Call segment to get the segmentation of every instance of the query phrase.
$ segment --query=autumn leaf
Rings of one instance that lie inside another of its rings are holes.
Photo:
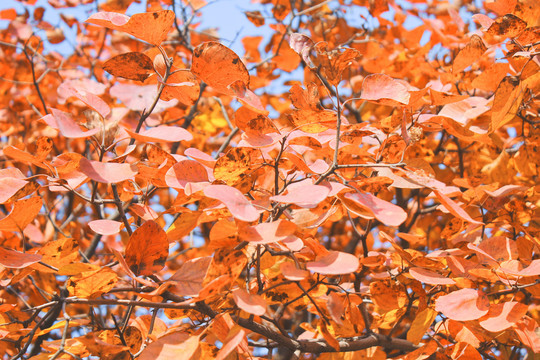
[[[143,53],[137,52],[130,52],[118,55],[106,61],[103,65],[104,70],[115,76],[143,82],[145,80],[150,76],[154,69],[153,62],[148,56]]]
[[[26,226],[30,224],[39,213],[43,204],[42,199],[38,196],[37,196],[26,199],[19,200],[14,203],[10,213],[5,217],[0,220],[0,230],[7,231],[21,231],[26,228]]]
[[[453,62],[452,72],[455,73],[462,71],[477,61],[483,54],[487,49],[482,40],[478,35],[473,35],[470,40],[464,48],[460,50]]]
[[[175,15],[173,11],[169,10],[155,12],[135,14],[130,17],[123,14],[111,12],[99,12],[91,16],[85,21],[88,23],[103,26],[110,29],[122,31],[134,36],[153,45],[160,45],[166,38],[169,31],[170,31],[175,20]]]
[[[461,289],[439,297],[436,302],[435,310],[441,313],[452,320],[465,321],[476,320],[487,314],[490,306],[489,301],[485,294],[479,290],[471,289]]]
[[[131,179],[138,173],[135,167],[129,164],[123,163],[111,163],[113,162],[106,163],[97,161],[89,160],[85,158],[81,158],[79,164],[79,170],[93,180],[102,183],[118,183],[125,180]]]
[[[162,269],[167,258],[169,245],[165,231],[155,222],[151,220],[146,222],[134,231],[130,238],[126,247],[125,255],[126,261],[131,270],[137,275],[148,275],[156,273]]]
[[[362,91],[361,98],[365,100],[371,101],[385,105],[395,106],[408,104],[410,96],[406,86],[386,75],[382,74],[372,74],[365,77],[362,86]]]
[[[245,66],[238,56],[231,50],[225,46],[217,42],[205,42],[194,49],[193,54],[193,61],[191,71],[194,74],[200,79],[219,92],[233,96],[237,96],[237,92],[229,87],[236,82],[242,82],[247,89],[249,87],[250,77],[248,72]]]
[[[15,268],[19,269],[24,268],[32,264],[39,262],[42,258],[42,256],[38,254],[25,253],[0,247],[0,265],[1,265],[7,268]]]
[[[232,292],[234,300],[238,307],[243,310],[251,314],[255,315],[260,316],[266,313],[266,309],[267,305],[265,300],[260,296],[255,294],[251,294],[243,289],[237,289]]]
[[[315,261],[308,262],[305,269],[318,273],[326,275],[334,275],[347,274],[357,271],[360,265],[359,259],[355,256],[347,253],[336,251],[331,251],[326,255],[322,256]]]
[[[205,196],[221,201],[236,219],[248,222],[256,221],[259,217],[260,211],[255,208],[238,189],[225,185],[210,185],[205,187],[203,191]]]

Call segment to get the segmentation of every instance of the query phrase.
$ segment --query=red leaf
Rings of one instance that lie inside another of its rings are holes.
[[[242,221],[250,222],[258,220],[261,211],[257,210],[238,189],[225,185],[210,185],[204,189],[205,196],[218,200],[224,203],[234,217]]]
[[[435,310],[442,313],[447,317],[453,320],[462,321],[469,321],[478,319],[488,313],[489,309],[489,301],[486,295],[479,290],[466,288],[452,292],[450,294],[439,297],[436,302]]]
[[[318,260],[306,263],[306,269],[318,273],[326,275],[335,275],[348,274],[356,271],[360,265],[359,259],[355,255],[337,251],[330,251],[327,255],[321,256]]]
[[[133,178],[137,173],[136,167],[129,164],[121,163],[107,163],[96,161],[92,161],[82,157],[79,163],[80,171],[93,180],[102,183],[116,183]]]
[[[122,14],[111,12],[99,12],[91,16],[85,22],[102,26],[110,29],[122,31],[132,35],[137,38],[147,42],[153,45],[159,45],[167,38],[167,34],[171,29],[175,19],[175,15],[173,11],[169,10],[155,12],[134,14],[130,17]]]
[[[362,99],[381,104],[395,106],[408,104],[409,102],[410,95],[405,85],[384,74],[373,74],[365,77],[362,86],[361,100]]]
[[[15,268],[19,269],[24,268],[32,264],[39,262],[42,258],[42,256],[38,254],[33,254],[25,253],[13,250],[6,249],[0,246],[0,265],[1,265],[7,268]]]
[[[258,316],[265,314],[267,305],[265,299],[260,296],[255,294],[251,294],[244,289],[239,288],[232,292],[234,300],[238,307],[243,310],[251,314]]]

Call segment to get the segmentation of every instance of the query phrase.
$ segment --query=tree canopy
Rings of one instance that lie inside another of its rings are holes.
[[[133,0],[49,0],[47,7],[21,0],[22,8],[0,10],[4,26],[0,31],[0,161],[0,351],[4,359],[102,359],[106,360],[275,359],[531,359],[540,353],[540,193],[539,176],[540,4],[535,0],[446,1],[340,0],[261,0],[254,11],[245,11],[246,20],[263,30],[260,36],[241,32],[233,42],[244,47],[239,55],[215,30],[201,27],[201,15],[209,4],[202,0],[137,0],[143,12],[133,13]]]

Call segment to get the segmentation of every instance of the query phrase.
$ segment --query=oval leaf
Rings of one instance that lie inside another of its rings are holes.
[[[328,254],[320,258],[316,261],[308,262],[306,265],[306,269],[320,274],[329,275],[336,275],[347,274],[357,271],[360,265],[359,259],[355,255],[337,251],[330,251]]]
[[[238,189],[225,185],[210,185],[204,189],[205,196],[218,200],[224,203],[234,217],[239,220],[249,222],[258,220],[260,212],[254,207]]]
[[[153,221],[147,221],[140,227],[134,231],[129,240],[125,252],[125,260],[131,270],[137,275],[151,275],[157,273],[163,268],[168,255],[168,251],[169,245],[167,235],[160,225]]]
[[[160,45],[166,38],[168,33],[171,29],[175,19],[175,15],[173,11],[169,10],[155,12],[134,14],[130,17],[122,14],[111,12],[99,12],[91,16],[85,22],[102,26],[110,29],[122,31],[134,36],[153,45]]]
[[[267,303],[266,303],[265,299],[260,296],[255,294],[251,294],[244,289],[237,289],[232,292],[234,300],[238,307],[243,310],[251,314],[258,316],[264,315],[266,312]]]
[[[486,295],[481,291],[474,289],[467,288],[451,292],[450,294],[439,297],[436,302],[435,310],[443,314],[450,319],[458,321],[469,321],[478,319],[488,313],[489,309],[489,301]]]
[[[0,247],[0,265],[1,265],[7,268],[15,268],[19,269],[24,268],[32,264],[39,262],[42,258],[42,256],[38,254],[33,254],[25,253]]]
[[[136,167],[129,164],[111,163],[105,163],[97,161],[92,161],[85,158],[81,158],[79,164],[79,170],[92,180],[103,183],[116,183],[133,178],[137,173]]]
[[[117,221],[105,219],[101,219],[99,220],[95,220],[88,223],[90,229],[98,234],[103,235],[113,235],[119,233],[124,223]]]
[[[114,76],[144,82],[154,70],[153,62],[146,54],[138,52],[130,52],[128,53],[120,54],[106,61],[103,65],[103,69]]]

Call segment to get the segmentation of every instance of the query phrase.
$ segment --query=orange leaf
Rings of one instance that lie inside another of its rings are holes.
[[[320,257],[315,261],[308,262],[306,265],[306,269],[324,275],[336,275],[347,274],[357,271],[360,265],[359,259],[354,255],[338,251],[331,251],[326,255]]]
[[[82,273],[71,277],[66,283],[66,287],[69,291],[71,295],[84,298],[90,298],[97,297],[107,292],[112,289],[118,280],[118,276],[113,270],[108,267],[103,267],[101,269]]]
[[[470,40],[468,44],[459,52],[453,62],[452,72],[455,73],[460,72],[480,59],[481,56],[487,49],[482,40],[478,35],[473,35]]]
[[[302,270],[297,268],[294,264],[295,263],[289,262],[288,261],[280,264],[280,269],[284,277],[288,280],[295,281],[299,281],[305,279],[308,275],[309,277],[309,272],[306,270]]]
[[[447,317],[453,320],[464,321],[476,320],[488,313],[490,304],[486,295],[479,290],[471,289],[462,289],[450,293],[450,294],[439,297],[436,302],[435,310],[442,313]]]
[[[522,84],[517,77],[509,76],[505,76],[497,88],[493,102],[491,118],[491,122],[489,127],[490,133],[498,129],[513,120],[518,112],[525,92]]]
[[[361,100],[362,99],[385,105],[396,106],[409,104],[410,95],[407,89],[407,87],[400,82],[384,74],[373,74],[365,77],[362,86]]]
[[[128,53],[120,54],[106,61],[103,65],[103,69],[114,76],[142,82],[147,79],[154,70],[153,62],[146,54],[138,52],[130,52]]]
[[[168,78],[165,86],[161,95],[161,99],[167,101],[172,99],[176,99],[182,104],[190,106],[198,99],[200,90],[199,82],[193,73],[188,70],[175,70]]]
[[[99,12],[91,16],[85,22],[102,26],[110,29],[122,31],[134,36],[153,45],[160,45],[167,37],[167,35],[175,21],[175,15],[173,11],[169,10],[165,10],[151,13],[143,13],[135,14],[130,17],[122,14],[111,12]]]
[[[19,269],[24,268],[32,264],[39,262],[42,258],[42,256],[38,254],[33,254],[25,253],[0,247],[0,265],[1,265],[7,268],[15,268]]]
[[[85,158],[81,158],[79,164],[80,171],[93,180],[102,183],[117,183],[133,178],[137,173],[136,167],[125,163],[107,163],[96,161],[92,161]]]
[[[191,71],[194,74],[200,79],[219,92],[233,96],[237,96],[236,92],[230,88],[231,84],[240,81],[244,84],[246,88],[249,87],[250,77],[248,72],[244,64],[240,59],[237,54],[225,46],[217,42],[206,42],[194,48],[193,55],[193,61]]]
[[[7,231],[22,231],[26,226],[30,224],[39,213],[42,206],[42,199],[38,195],[27,199],[19,200],[15,202],[11,211],[7,216],[0,220],[0,230]]]
[[[407,340],[417,345],[427,333],[438,313],[432,309],[428,307],[418,313],[413,321],[407,334]]]
[[[489,28],[486,33],[492,35],[498,36],[502,36],[510,38],[516,37],[524,31],[527,27],[527,23],[518,17],[512,14],[506,14],[503,16],[498,18],[493,22]]]
[[[251,294],[244,289],[241,288],[233,290],[232,294],[235,302],[239,308],[251,314],[258,316],[264,315],[266,313],[266,309],[267,305],[265,300],[260,296],[255,294]]]
[[[167,258],[168,254],[169,243],[165,231],[155,222],[150,220],[145,222],[144,224],[134,231],[130,238],[126,247],[125,254],[126,262],[132,271],[137,275],[150,275],[159,272],[163,267]]]

